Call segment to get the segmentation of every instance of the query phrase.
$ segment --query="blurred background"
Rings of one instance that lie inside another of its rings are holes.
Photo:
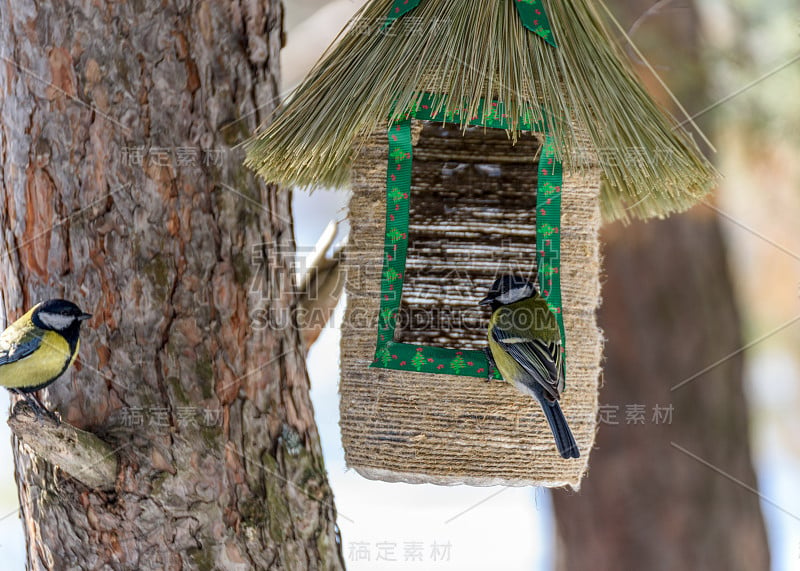
[[[758,483],[748,480],[747,457],[733,468],[713,462],[710,467],[674,450],[663,454],[692,479],[692,469],[703,470],[723,488],[758,500],[765,522],[773,571],[800,569],[800,494],[795,492],[800,475],[800,377],[800,239],[800,108],[795,101],[800,90],[800,11],[795,1],[775,0],[768,5],[752,0],[609,1],[609,6],[644,54],[717,146],[713,158],[722,175],[719,192],[676,222],[610,227],[606,232],[608,266],[603,317],[610,351],[600,403],[620,407],[637,402],[665,405],[672,403],[670,388],[690,377],[665,379],[664,396],[655,401],[631,400],[618,390],[626,373],[613,343],[613,330],[625,327],[616,272],[637,271],[617,259],[631,259],[624,249],[629,242],[668,241],[687,233],[694,222],[720,227],[723,246],[703,262],[687,262],[692,253],[654,249],[655,265],[674,268],[673,289],[702,287],[704,278],[680,277],[686,267],[714,267],[715,256],[725,258],[739,314],[742,336],[733,351],[710,349],[699,358],[708,368],[732,355],[742,363],[749,425],[742,423]],[[313,399],[327,467],[338,510],[344,557],[350,569],[553,569],[557,550],[572,542],[570,530],[564,530],[573,503],[592,490],[592,482],[605,482],[604,451],[631,446],[623,436],[640,427],[625,425],[624,407],[619,411],[620,426],[602,426],[582,494],[555,493],[560,525],[555,525],[552,493],[539,489],[447,487],[380,483],[366,480],[345,467],[338,426],[338,356],[341,303],[332,321],[309,352],[309,367]],[[304,75],[363,2],[359,0],[291,0],[285,2],[287,43],[282,55],[283,90],[287,93]],[[294,194],[295,233],[300,257],[312,248],[329,221],[346,218],[347,192],[330,190]],[[10,446],[0,445],[0,559],[9,571],[24,569],[24,550]],[[676,402],[676,425],[684,402],[699,401],[700,406],[726,390],[723,383],[710,398],[688,387]],[[678,426],[665,439],[705,459],[690,437],[677,439]],[[696,350],[675,339],[663,347],[663,354]],[[729,433],[719,433],[719,448],[746,448],[744,441],[721,443]],[[735,368],[728,373],[731,393],[740,390]],[[727,317],[710,313],[703,318],[725,324]],[[340,225],[337,244],[346,239],[347,223]],[[9,442],[10,434],[1,422],[0,442]],[[7,409],[7,391],[0,391],[0,409]],[[721,519],[722,533],[735,522]],[[640,516],[622,511],[613,517]],[[704,374],[689,383],[704,384]]]

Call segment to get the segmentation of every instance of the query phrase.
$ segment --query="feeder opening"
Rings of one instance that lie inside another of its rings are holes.
[[[480,350],[486,345],[488,312],[476,306],[498,274],[511,272],[536,278],[536,211],[537,163],[542,139],[534,133],[526,133],[514,144],[504,130],[472,126],[464,133],[459,126],[423,120],[422,131],[413,152],[409,206],[408,246],[401,304],[394,337],[396,342],[455,349]]]

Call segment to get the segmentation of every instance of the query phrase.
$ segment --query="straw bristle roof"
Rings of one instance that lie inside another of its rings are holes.
[[[599,161],[604,171],[603,212],[606,219],[646,218],[686,209],[705,195],[714,183],[715,172],[687,134],[647,94],[628,64],[626,57],[604,25],[593,0],[565,0],[544,2],[558,49],[523,27],[512,0],[424,0],[416,9],[393,23],[385,33],[380,30],[393,1],[372,0],[354,17],[338,43],[324,55],[275,121],[249,143],[247,164],[269,181],[301,186],[347,186],[355,144],[360,135],[371,132],[395,109],[411,109],[422,93],[446,94],[439,104],[449,111],[459,107],[465,119],[475,114],[482,99],[501,101],[509,118],[509,136],[516,140],[518,133],[517,117],[524,115],[548,123],[566,169],[576,170]]]

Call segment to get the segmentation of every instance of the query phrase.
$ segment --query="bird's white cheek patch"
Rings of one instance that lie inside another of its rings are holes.
[[[528,286],[513,289],[504,293],[497,297],[497,300],[501,303],[507,305],[526,298],[530,297],[532,293],[532,288]]]
[[[74,319],[72,316],[68,316],[52,313],[44,312],[40,312],[38,318],[47,326],[56,330],[62,330],[68,328],[72,323]]]

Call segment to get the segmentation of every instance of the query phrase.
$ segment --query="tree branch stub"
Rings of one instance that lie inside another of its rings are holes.
[[[57,466],[67,474],[92,489],[103,490],[114,490],[118,467],[118,460],[116,452],[111,446],[95,435],[49,417],[37,414],[28,403],[21,401],[16,404],[8,421],[9,426],[15,436],[24,443],[39,457]]]

